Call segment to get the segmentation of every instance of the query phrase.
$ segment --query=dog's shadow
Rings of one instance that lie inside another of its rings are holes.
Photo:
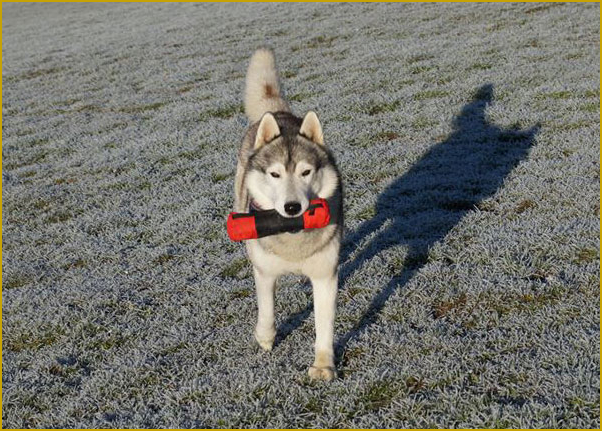
[[[426,262],[429,249],[438,241],[442,240],[455,225],[481,202],[495,194],[511,171],[527,156],[534,142],[539,126],[523,131],[515,129],[502,129],[488,122],[485,115],[486,106],[493,100],[493,85],[487,84],[477,90],[471,102],[464,106],[461,112],[454,120],[454,131],[446,140],[435,145],[405,174],[398,178],[379,195],[376,206],[376,215],[345,237],[341,253],[341,266],[339,274],[339,289],[344,289],[347,278],[365,263],[388,248],[400,245],[407,247],[407,253],[400,273],[395,275],[375,296],[359,321],[336,342],[336,358],[339,363],[349,341],[358,336],[374,323],[386,302],[397,289],[402,289]],[[306,308],[292,315],[279,326],[276,343],[281,342],[309,316],[314,305],[310,303]]]

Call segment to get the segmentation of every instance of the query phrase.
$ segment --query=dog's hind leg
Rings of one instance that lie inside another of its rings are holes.
[[[334,357],[333,352],[334,322],[336,307],[337,286],[338,274],[335,273],[333,276],[324,278],[311,278],[313,289],[316,336],[315,347],[315,360],[309,371],[310,378],[330,381],[335,377]]]
[[[260,346],[267,351],[271,351],[274,341],[276,333],[274,321],[274,292],[276,280],[276,276],[264,273],[255,267],[253,268],[257,294],[258,304],[258,318],[255,333],[255,337]]]

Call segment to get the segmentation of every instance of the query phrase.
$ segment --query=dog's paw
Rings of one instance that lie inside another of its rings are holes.
[[[325,367],[321,367],[311,366],[309,369],[308,373],[311,379],[329,381],[333,380],[336,376],[336,372],[334,368],[329,366]]]
[[[272,328],[268,330],[261,330],[255,329],[255,338],[256,340],[263,350],[267,351],[271,351],[274,343],[276,333],[275,329]]]

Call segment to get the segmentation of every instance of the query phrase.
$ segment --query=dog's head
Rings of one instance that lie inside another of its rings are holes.
[[[321,125],[316,114],[311,111],[306,115],[298,128],[282,130],[272,113],[266,113],[259,122],[254,144],[254,151],[249,160],[249,168],[245,181],[252,199],[260,209],[276,209],[283,217],[297,217],[307,210],[311,199],[318,197],[327,199],[332,196],[339,184],[339,178],[331,155],[324,143]]]

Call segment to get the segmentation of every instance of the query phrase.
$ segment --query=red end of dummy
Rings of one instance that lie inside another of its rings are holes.
[[[255,224],[255,219],[253,215],[238,214],[232,211],[229,215],[227,222],[227,231],[231,240],[235,241],[239,241],[258,238]]]
[[[326,200],[321,198],[319,199],[314,199],[310,201],[310,209],[306,211],[303,215],[304,223],[304,229],[313,228],[322,228],[328,225],[330,218],[330,212],[328,204]]]

